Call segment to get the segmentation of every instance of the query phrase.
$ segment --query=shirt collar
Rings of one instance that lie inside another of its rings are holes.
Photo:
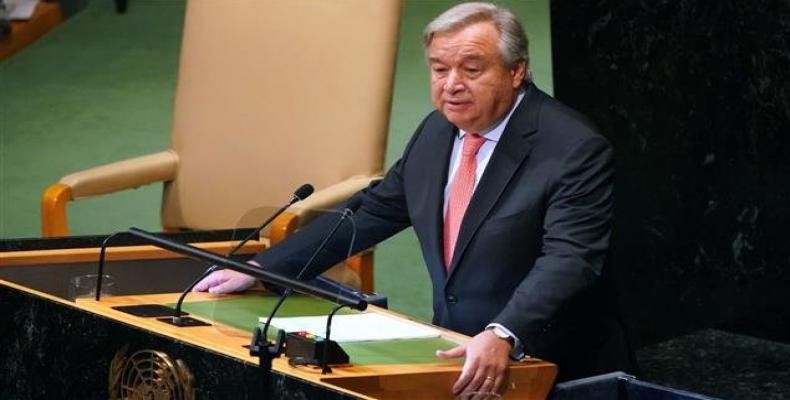
[[[499,141],[511,116],[524,97],[526,91],[522,89],[519,93],[516,100],[506,116],[494,124],[494,125],[480,133],[485,139],[495,142]],[[467,132],[459,128],[457,136],[459,139],[463,139]]]

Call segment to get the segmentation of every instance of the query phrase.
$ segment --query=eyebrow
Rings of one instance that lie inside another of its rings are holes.
[[[461,58],[461,62],[474,61],[485,61],[485,57],[483,55],[477,54],[469,54],[467,55],[462,55]],[[436,57],[429,57],[428,59],[429,63],[435,63],[446,64],[440,58]]]
[[[460,58],[461,58],[462,61],[480,61],[485,60],[485,56],[477,53],[473,53],[471,54],[462,54]]]

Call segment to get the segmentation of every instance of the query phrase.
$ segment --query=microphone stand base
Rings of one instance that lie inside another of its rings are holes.
[[[117,306],[111,308],[128,314],[146,318],[151,317],[163,317],[172,316],[176,313],[176,309],[158,304],[143,304],[141,305]],[[182,313],[182,317],[188,315],[188,313]]]
[[[283,330],[279,330],[275,342],[271,343],[262,331],[260,327],[254,327],[252,336],[250,346],[249,344],[250,355],[259,358],[259,366],[262,376],[260,381],[261,385],[262,398],[267,399],[272,398],[272,367],[273,359],[280,357],[283,351],[283,347],[285,339],[285,334]]]

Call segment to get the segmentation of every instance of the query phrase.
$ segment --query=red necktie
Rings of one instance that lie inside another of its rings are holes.
[[[448,270],[452,261],[453,254],[463,218],[473,193],[476,176],[476,169],[477,167],[476,156],[480,148],[485,142],[485,138],[477,134],[466,134],[463,141],[462,159],[460,165],[457,170],[452,182],[448,199],[448,205],[444,223],[444,257],[445,265]]]

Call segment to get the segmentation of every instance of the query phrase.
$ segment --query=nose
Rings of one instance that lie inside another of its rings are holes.
[[[443,88],[445,92],[450,93],[455,93],[464,89],[463,82],[460,76],[455,70],[451,70],[448,74]]]

